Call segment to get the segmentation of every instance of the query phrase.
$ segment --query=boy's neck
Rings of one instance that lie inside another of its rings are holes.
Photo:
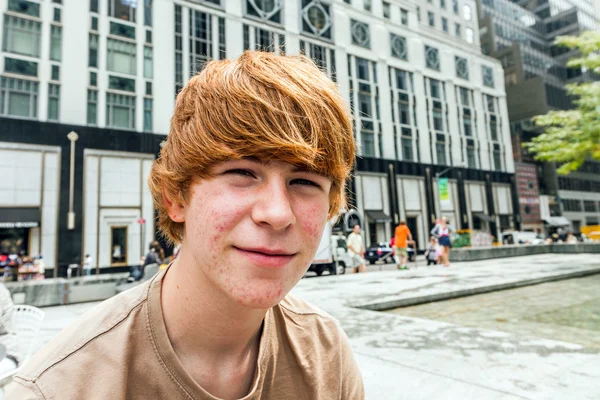
[[[196,265],[186,256],[186,252],[182,250],[163,278],[161,298],[162,310],[167,332],[173,348],[178,357],[190,374],[201,386],[217,397],[221,391],[219,376],[224,377],[228,376],[242,383],[244,393],[246,383],[251,384],[257,360],[263,321],[267,310],[248,309],[234,302],[219,291],[203,276],[200,266]],[[213,371],[213,376],[207,376],[206,371]]]

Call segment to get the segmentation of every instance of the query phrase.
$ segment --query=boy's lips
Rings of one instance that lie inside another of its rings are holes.
[[[234,247],[234,248],[253,264],[260,267],[271,268],[281,268],[288,264],[295,256],[295,253],[281,249],[257,247]]]

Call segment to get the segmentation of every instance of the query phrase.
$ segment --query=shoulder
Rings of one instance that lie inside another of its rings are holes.
[[[116,354],[126,343],[115,343],[119,341],[127,342],[128,333],[144,316],[142,310],[147,301],[147,292],[152,279],[143,284],[100,303],[62,331],[39,351],[15,376],[15,382],[24,387],[33,387],[41,393],[44,388],[56,391],[56,385],[66,376],[76,379],[78,375],[93,373],[89,370],[83,371],[81,365],[100,365],[99,359],[105,359],[111,362],[103,364],[118,368],[114,363],[123,358]]]
[[[339,376],[341,399],[364,399],[364,390],[362,377],[352,351],[348,337],[334,317],[314,306],[292,295],[288,295],[277,306],[278,310],[286,320],[286,338],[292,342],[292,348],[299,350],[306,350],[303,355],[296,355],[300,361],[300,365],[305,365],[315,376]]]

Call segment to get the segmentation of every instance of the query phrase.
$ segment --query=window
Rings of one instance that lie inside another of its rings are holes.
[[[153,102],[152,99],[146,99],[148,98],[144,99],[144,131],[152,132],[152,106]]]
[[[391,15],[390,3],[384,1],[383,4],[383,14],[384,18],[385,18],[389,19]]]
[[[152,42],[152,31],[150,30],[146,30],[145,41],[146,43],[151,44]]]
[[[112,17],[126,21],[134,22],[136,21],[135,17],[136,13],[137,0],[136,1],[130,0],[108,0],[108,15]]]
[[[441,94],[440,81],[433,79],[429,79],[430,83],[430,97],[434,98],[435,99],[442,99]]]
[[[50,59],[54,61],[61,61],[62,37],[62,28],[58,26],[52,25],[51,28],[51,40]]]
[[[30,76],[37,77],[38,73],[38,63],[17,59],[5,57],[5,71],[11,73]]]
[[[592,200],[584,200],[584,211],[589,212],[596,212],[596,202]]]
[[[116,90],[134,92],[135,94],[135,80],[133,79],[119,77],[113,76],[109,76],[109,88]]]
[[[470,21],[472,18],[472,11],[470,6],[468,5],[463,5],[463,16],[465,20]]]
[[[436,145],[436,151],[437,163],[441,165],[447,165],[446,158],[446,148],[445,143],[441,142],[437,142]]]
[[[94,16],[92,16],[91,19],[91,30],[94,31],[98,31],[98,17]]]
[[[133,75],[136,75],[136,46],[134,43],[126,42],[109,38],[107,41],[107,69],[114,72]]]
[[[355,20],[351,20],[352,43],[361,47],[370,48],[370,35],[369,26],[365,23],[360,22]]]
[[[442,29],[444,32],[448,32],[448,22],[447,18],[443,17],[442,16],[441,22],[442,20]]]
[[[41,23],[39,22],[7,15],[4,16],[3,39],[3,51],[18,54],[35,57],[40,57],[40,45]]]
[[[98,13],[99,8],[98,7],[98,0],[90,0],[90,11]]]
[[[120,36],[131,39],[136,39],[136,32],[135,27],[116,22],[110,21],[110,34],[113,35]]]
[[[153,52],[151,47],[145,46],[144,49],[144,77],[147,78],[152,78],[153,76]]]
[[[455,56],[455,60],[456,74],[457,77],[467,80],[469,79],[469,75],[468,62],[466,58]]]
[[[462,36],[461,29],[461,25],[457,23],[455,25],[455,34],[457,37],[461,37]]]
[[[471,146],[468,146],[467,149],[467,164],[468,168],[477,168],[476,163],[475,148]]]
[[[144,24],[147,26],[152,26],[152,0],[144,0]]]
[[[364,10],[370,12],[372,9],[372,1],[370,0],[363,0]]]
[[[362,146],[362,155],[369,157],[375,157],[376,154],[375,149],[375,135],[373,131],[373,126],[372,122],[368,121],[363,121],[361,130]]]
[[[401,140],[402,148],[402,156],[404,161],[413,161],[413,154],[412,139],[403,137]]]
[[[48,114],[47,119],[49,120],[58,121],[59,117],[60,88],[60,86],[56,84],[49,84],[48,101]]]
[[[106,123],[107,127],[112,127],[126,129],[135,129],[135,97],[126,95],[107,93],[106,98]]]
[[[421,12],[420,6],[417,6],[416,9],[417,19],[420,23],[421,19],[421,15],[420,10]]]
[[[89,47],[88,66],[93,67],[98,67],[98,43],[99,37],[98,35],[90,34],[89,37]]]
[[[331,28],[330,5],[326,3],[323,3],[318,0],[303,0],[302,5],[303,5],[302,12],[302,28],[304,32],[326,38],[331,39]]]
[[[147,81],[145,85],[146,87],[145,94],[149,96],[151,96],[153,91],[152,88],[152,83],[151,81]]]
[[[493,88],[494,86],[494,79],[492,67],[482,66],[482,70],[483,82],[484,85]]]
[[[324,71],[333,79],[335,79],[335,51],[333,48],[329,48],[325,46],[307,42],[300,40],[300,51],[310,58]]]
[[[51,80],[58,81],[60,80],[60,67],[57,65],[52,65],[51,68]]]
[[[493,157],[494,163],[494,168],[496,171],[500,171],[502,170],[501,153],[499,147],[500,146],[494,145]]]
[[[27,15],[35,17],[40,17],[40,4],[25,0],[8,0],[8,10]]]
[[[219,59],[225,59],[226,57],[226,38],[225,40],[226,35],[225,18],[219,18],[218,21],[218,33],[219,39],[218,37],[219,51]]]
[[[92,71],[91,73],[90,71],[90,86],[95,87],[97,86],[97,73]]]
[[[465,30],[465,34],[466,40],[467,42],[472,44],[474,41],[474,32],[472,28],[466,28]]]
[[[406,38],[394,34],[390,34],[391,48],[392,52],[392,56],[402,59],[407,60],[407,45]]]
[[[440,131],[440,132],[444,131],[443,118],[441,110],[435,109],[434,109],[432,115],[433,113],[433,126],[436,131]]]
[[[437,48],[434,48],[429,46],[425,46],[425,53],[426,67],[439,71],[440,69],[440,65],[439,52]]]
[[[281,17],[283,5],[284,2],[281,0],[263,0],[259,1],[255,0],[246,0],[246,10],[248,15],[263,20],[277,23],[281,23]]]
[[[4,77],[0,77],[0,114],[28,118],[37,118],[37,109],[38,83],[26,80]]]
[[[496,117],[493,113],[488,117],[490,118],[489,122],[490,128],[490,132],[492,140],[497,141],[498,141],[498,122]]]
[[[474,136],[473,135],[472,126],[472,121],[470,115],[467,115],[463,114],[463,123],[464,135],[470,137]]]
[[[463,106],[469,107],[470,106],[469,95],[469,90],[465,88],[461,87],[459,87],[460,100],[460,104]]]
[[[128,251],[127,244],[127,234],[128,230],[127,226],[119,227],[112,226],[111,229],[111,266],[127,266],[127,255]]]
[[[492,113],[495,112],[495,106],[494,97],[489,95],[485,95],[486,98],[487,110]]]
[[[459,11],[458,10],[458,0],[452,0],[452,8],[454,13],[458,15]]]
[[[189,58],[190,62],[190,74],[193,75],[202,70],[206,62],[212,58],[212,20],[210,14],[196,10],[190,10],[189,18],[190,28],[190,54]]]
[[[87,124],[93,126],[97,125],[97,102],[98,92],[95,90],[88,90],[87,114]]]
[[[428,12],[428,22],[429,26],[434,27],[435,27],[435,17],[433,12]]]
[[[408,25],[408,11],[404,9],[401,8],[400,10],[401,14],[401,24],[404,25]]]
[[[61,9],[59,8],[54,8],[53,13],[53,21],[56,22],[61,22]]]
[[[443,9],[447,8],[446,7],[446,1],[444,0],[440,0],[440,7]]]

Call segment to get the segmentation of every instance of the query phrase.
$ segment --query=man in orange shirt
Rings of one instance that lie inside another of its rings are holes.
[[[398,262],[398,269],[408,269],[407,266],[408,255],[407,248],[407,239],[411,241],[413,240],[412,234],[410,230],[406,225],[406,221],[402,220],[396,228],[395,231],[395,250]]]

